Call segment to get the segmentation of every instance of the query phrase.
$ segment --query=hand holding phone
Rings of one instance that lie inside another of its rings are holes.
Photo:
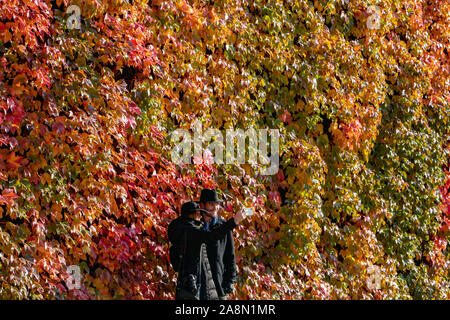
[[[243,207],[234,217],[236,224],[238,224],[243,220],[244,220],[248,217],[253,215],[254,213],[253,208],[251,207]]]

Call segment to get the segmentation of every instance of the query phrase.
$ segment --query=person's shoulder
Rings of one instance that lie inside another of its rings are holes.
[[[193,229],[199,230],[203,228],[204,224],[202,221],[193,219],[188,219],[187,224],[188,224],[190,228],[195,228]]]
[[[202,222],[197,220],[184,217],[179,217],[171,222],[169,225],[168,229],[170,234],[180,233],[184,233],[186,231],[190,232],[191,231],[201,230],[203,226]]]
[[[183,223],[184,217],[180,216],[174,219],[169,223],[169,227],[173,227],[179,225]]]
[[[197,228],[198,222],[197,220],[188,218],[186,217],[181,216],[173,220],[169,223],[169,229],[181,229],[190,228],[194,227]]]
[[[226,222],[228,220],[226,220],[222,217],[219,216],[218,219],[217,223],[221,223],[221,224]]]
[[[169,230],[171,228],[172,228],[178,224],[178,220],[179,218],[180,217],[176,218],[170,221],[168,225]]]

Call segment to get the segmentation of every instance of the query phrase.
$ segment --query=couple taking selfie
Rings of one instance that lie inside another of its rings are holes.
[[[173,268],[178,274],[175,300],[226,300],[228,295],[233,292],[236,279],[236,264],[232,231],[239,223],[252,213],[250,208],[241,210],[233,217],[227,221],[217,215],[222,202],[218,197],[216,190],[212,189],[203,189],[200,196],[200,202],[192,201],[184,203],[181,208],[181,215],[170,223],[168,229],[168,236],[171,244],[170,251],[170,260]]]

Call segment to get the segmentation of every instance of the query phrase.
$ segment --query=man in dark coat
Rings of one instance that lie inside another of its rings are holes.
[[[218,293],[212,277],[212,274],[204,242],[217,241],[223,238],[241,221],[247,217],[241,212],[212,231],[204,230],[202,222],[198,220],[199,216],[200,208],[196,202],[188,202],[183,204],[181,211],[181,216],[170,223],[168,229],[169,240],[178,250],[177,254],[171,249],[171,262],[174,268],[178,273],[177,290],[176,299],[194,299],[209,300],[218,299]]]
[[[227,299],[227,295],[233,292],[237,272],[235,255],[233,233],[230,231],[226,233],[225,237],[207,242],[207,252],[214,282],[220,299],[225,300]],[[223,202],[218,197],[216,190],[212,189],[202,189],[199,203],[201,208],[204,209],[201,213],[204,224],[204,230],[215,230],[224,224],[225,220],[217,215],[219,207]]]

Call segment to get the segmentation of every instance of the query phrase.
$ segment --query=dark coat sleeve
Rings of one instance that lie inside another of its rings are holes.
[[[237,272],[235,254],[233,234],[230,231],[227,236],[227,240],[223,258],[224,264],[224,270],[223,281],[222,286],[225,293],[227,294],[232,292],[232,287],[236,280],[236,276]]]
[[[211,241],[216,241],[221,239],[225,237],[228,232],[231,233],[232,230],[237,226],[233,218],[232,218],[226,222],[219,227],[213,230],[209,231],[198,229],[193,228],[189,230],[189,238],[199,242],[204,243]]]

